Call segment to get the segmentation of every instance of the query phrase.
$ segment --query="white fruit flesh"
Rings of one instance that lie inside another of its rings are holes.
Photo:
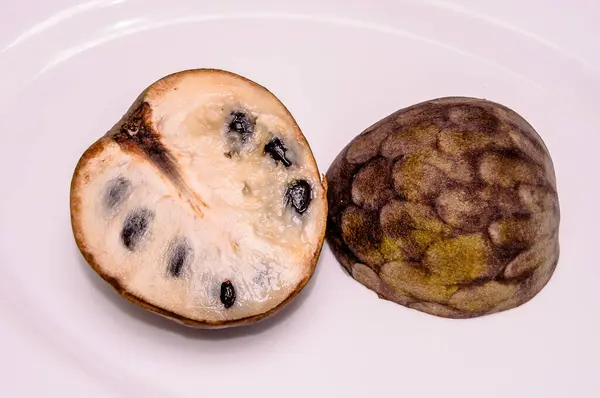
[[[79,213],[74,218],[74,229],[102,272],[119,283],[126,291],[157,307],[198,322],[217,323],[256,316],[272,310],[287,299],[311,274],[323,240],[327,207],[324,187],[308,144],[287,110],[273,95],[261,87],[229,73],[191,71],[165,78],[152,86],[143,98],[151,111],[150,125],[167,151],[173,155],[185,188],[174,183],[145,156],[125,150],[113,140],[101,140],[102,150],[79,167],[74,178],[75,201],[80,203]],[[256,118],[254,133],[237,155],[230,156],[231,144],[226,138],[227,121],[231,112],[241,109]],[[122,244],[121,233],[126,217],[142,207],[155,213],[147,232],[135,250],[129,250]],[[312,188],[311,203],[301,216],[284,201],[287,186],[297,180],[306,180]],[[194,253],[177,278],[166,271],[174,240],[185,238]],[[123,177],[131,182],[124,198],[114,209],[107,207],[104,199],[111,182]],[[286,157],[293,162],[287,169],[262,150],[275,133],[287,147]],[[236,292],[235,304],[227,309],[220,299],[221,283],[230,280]]]

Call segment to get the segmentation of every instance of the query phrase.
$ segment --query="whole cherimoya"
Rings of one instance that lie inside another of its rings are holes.
[[[500,104],[473,98],[443,98],[422,103],[397,111],[371,126],[343,149],[328,171],[329,226],[327,239],[336,257],[353,277],[383,298],[417,310],[444,317],[465,318],[480,316],[516,307],[532,299],[549,281],[557,264],[559,254],[558,231],[560,215],[553,164],[545,144],[535,130],[520,115]]]
[[[315,268],[324,239],[327,213],[326,186],[307,142],[296,122],[283,104],[265,88],[233,73],[210,69],[184,71],[164,77],[147,88],[112,129],[87,149],[78,162],[71,184],[71,221],[77,245],[90,266],[125,298],[153,312],[187,325],[202,327],[223,327],[250,323],[275,313],[294,298],[308,282]]]

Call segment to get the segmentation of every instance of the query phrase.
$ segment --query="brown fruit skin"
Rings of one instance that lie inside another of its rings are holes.
[[[123,298],[136,305],[162,317],[188,327],[202,329],[222,329],[253,324],[277,314],[293,301],[309,282],[313,275],[317,265],[325,239],[320,239],[319,244],[311,262],[310,270],[297,286],[295,290],[282,302],[274,308],[261,314],[244,318],[225,321],[201,321],[187,318],[150,303],[126,290],[121,284],[119,280],[106,274],[98,264],[89,249],[81,231],[80,220],[80,215],[82,204],[77,197],[81,179],[85,178],[82,172],[85,168],[86,164],[98,154],[104,150],[106,143],[114,138],[126,124],[131,122],[143,104],[147,94],[152,89],[156,90],[156,82],[163,82],[163,90],[169,89],[169,80],[175,79],[181,74],[190,73],[195,71],[207,73],[230,74],[234,75],[264,89],[275,97],[269,90],[257,83],[228,71],[218,69],[202,68],[204,69],[185,70],[168,75],[158,80],[149,86],[138,96],[118,122],[104,135],[86,149],[78,161],[72,176],[70,187],[70,216],[72,229],[76,245],[89,266]],[[326,195],[328,185],[326,177],[322,175],[322,184]],[[322,231],[321,236],[324,237],[326,231]],[[291,115],[292,120],[297,124]]]
[[[545,144],[530,124],[509,108],[487,100],[463,97],[446,97],[423,102],[395,112],[372,125],[350,142],[338,155],[327,172],[329,213],[326,239],[336,258],[352,277],[385,299],[419,311],[446,318],[473,318],[511,309],[528,302],[548,283],[558,263],[560,214],[553,163]]]

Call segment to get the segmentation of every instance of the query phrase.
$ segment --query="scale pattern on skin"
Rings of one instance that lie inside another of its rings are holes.
[[[554,272],[559,256],[558,229],[560,215],[553,164],[544,143],[531,126],[515,112],[499,104],[471,98],[444,98],[415,105],[393,113],[367,129],[344,148],[328,170],[329,192],[328,241],[337,259],[354,278],[384,298],[421,311],[444,317],[463,318],[485,315],[519,306],[534,297],[546,284]]]

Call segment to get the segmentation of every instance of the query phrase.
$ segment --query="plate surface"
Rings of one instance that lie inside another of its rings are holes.
[[[68,0],[52,1],[4,1],[0,7],[0,116],[4,149],[0,158],[2,197],[0,204],[0,316],[0,359],[4,397],[72,396],[91,397],[361,397],[365,396],[450,397],[600,397],[600,320],[597,193],[600,92],[600,31],[593,16],[600,14],[600,6],[594,1],[552,1],[378,1],[306,1],[300,2],[248,1]],[[382,300],[347,276],[325,246],[314,278],[296,300],[280,314],[254,326],[220,331],[188,330],[125,302],[85,265],[75,245],[69,223],[69,184],[75,164],[85,148],[111,127],[145,86],[170,72],[195,67],[216,67],[239,73],[268,87],[289,107],[310,142],[322,173],[345,144],[369,125],[397,109],[431,98],[453,95],[483,97],[514,108],[534,125],[550,149],[556,170],[561,208],[561,259],[552,280],[536,298],[520,308],[479,319],[455,321],[433,317]]]

